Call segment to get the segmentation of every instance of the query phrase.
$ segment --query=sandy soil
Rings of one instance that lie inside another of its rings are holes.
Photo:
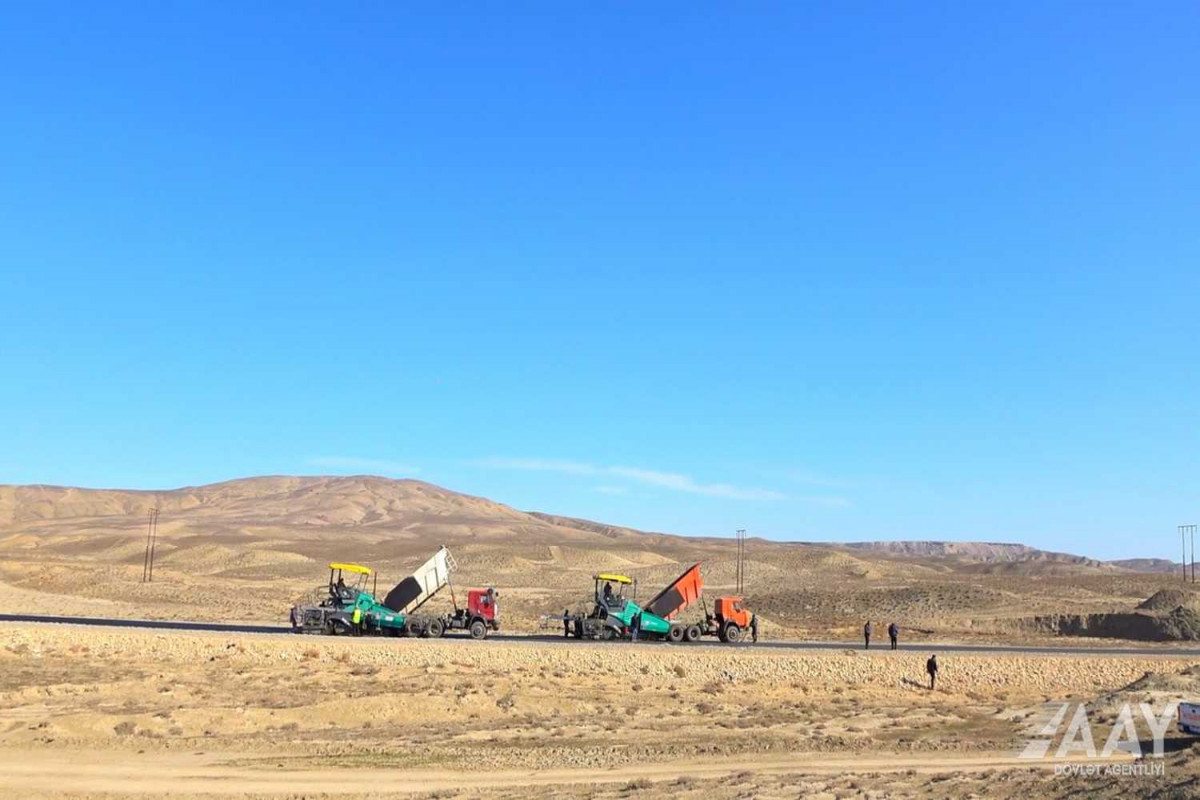
[[[0,789],[26,797],[134,796],[170,792],[181,796],[280,797],[315,796],[381,797],[396,794],[527,796],[577,794],[709,796],[965,796],[1008,788],[1016,795],[1080,787],[1077,779],[1047,779],[1048,763],[1033,768],[1015,758],[1027,726],[1045,700],[1087,699],[1104,710],[1122,699],[1200,694],[1200,672],[1184,657],[964,656],[945,659],[942,686],[930,693],[922,682],[923,653],[828,651],[797,654],[746,649],[697,652],[664,645],[586,644],[570,647],[466,641],[357,640],[109,630],[13,624],[0,628]],[[1178,757],[1163,780],[1190,781],[1196,777],[1189,761]]]

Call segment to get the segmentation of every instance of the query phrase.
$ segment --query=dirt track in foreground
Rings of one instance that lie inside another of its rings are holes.
[[[523,789],[535,791],[570,785],[592,786],[617,784],[619,789],[642,780],[663,786],[682,779],[705,780],[728,778],[750,772],[759,778],[782,776],[841,776],[848,773],[905,773],[902,779],[1013,769],[1030,770],[1030,765],[1008,753],[985,753],[970,755],[925,755],[915,759],[910,755],[836,756],[825,753],[797,753],[770,757],[748,756],[733,760],[694,760],[622,765],[600,769],[567,769],[478,771],[470,769],[383,769],[366,766],[353,769],[310,769],[271,764],[268,755],[258,767],[229,765],[230,758],[199,754],[157,754],[0,751],[0,770],[6,788],[21,793],[113,793],[123,795],[286,795],[298,792],[352,797],[453,791],[470,792]],[[1108,764],[1132,762],[1130,755],[1119,755],[1093,763]],[[1053,762],[1040,765],[1041,770],[1053,769]],[[247,754],[237,761],[254,760],[254,754]]]

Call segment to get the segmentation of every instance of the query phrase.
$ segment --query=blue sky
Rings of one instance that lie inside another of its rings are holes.
[[[804,8],[797,5],[474,3],[456,9],[414,4],[44,4],[7,7],[0,70],[0,482],[165,488],[264,473],[373,473],[421,479],[516,505],[678,533],[728,535],[738,526],[774,539],[977,539],[1015,541],[1100,556],[1175,556],[1175,525],[1200,519],[1200,224],[1200,11],[1194,3],[865,4]]]

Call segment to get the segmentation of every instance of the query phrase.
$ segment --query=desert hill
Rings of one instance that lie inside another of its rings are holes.
[[[1046,551],[1021,544],[960,541],[878,541],[847,543],[848,548],[916,558],[955,558],[965,561],[973,561],[989,563],[1050,562],[1096,567],[1105,566],[1103,562],[1076,555]]]
[[[0,486],[0,612],[40,608],[47,612],[165,618],[279,621],[297,597],[323,579],[328,561],[356,561],[376,568],[381,588],[396,582],[438,545],[449,544],[459,564],[458,585],[491,585],[501,589],[510,630],[536,628],[538,615],[580,605],[591,590],[590,576],[597,571],[620,571],[635,577],[647,597],[693,562],[702,561],[709,593],[724,593],[734,588],[735,552],[732,540],[648,533],[621,526],[518,509],[422,482],[366,476],[311,477],[269,476],[160,491],[97,490],[48,486]],[[1012,544],[945,542],[881,542],[844,545],[752,540],[747,545],[746,594],[766,624],[795,635],[851,635],[866,618],[902,620],[908,628],[964,636],[1006,636],[1038,629],[1044,619],[1127,612],[1171,582],[1167,573],[1137,572],[1089,559]],[[153,582],[143,583],[147,510],[154,505],[161,510]]]

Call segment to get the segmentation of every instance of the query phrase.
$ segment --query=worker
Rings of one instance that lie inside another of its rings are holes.
[[[864,649],[869,650],[870,640],[872,632],[872,624],[869,620],[864,624],[863,632],[865,643]]]
[[[563,617],[564,627],[564,638],[569,638],[571,630],[570,621],[570,613],[569,609],[564,609]]]
[[[362,632],[362,626],[363,612],[361,608],[356,607],[353,612],[352,617],[352,621],[353,635],[360,636]]]
[[[638,611],[632,618],[630,627],[631,637],[631,641],[636,642],[638,639],[642,624],[642,612]]]
[[[934,690],[935,686],[936,677],[939,670],[939,667],[935,653],[927,661],[926,669],[929,676],[930,683],[929,687],[931,691]]]
[[[891,646],[891,650],[897,650],[899,630],[897,622],[891,622],[888,628],[888,632]]]
[[[750,622],[750,628],[752,640],[752,643],[757,643],[758,639],[758,623],[756,614],[752,614]]]
[[[603,599],[606,604],[611,600],[613,595],[613,591],[611,583],[606,582],[603,589]]]
[[[344,598],[346,593],[346,589],[345,585],[344,580],[340,574],[339,576],[336,585],[337,594],[339,598]]]

